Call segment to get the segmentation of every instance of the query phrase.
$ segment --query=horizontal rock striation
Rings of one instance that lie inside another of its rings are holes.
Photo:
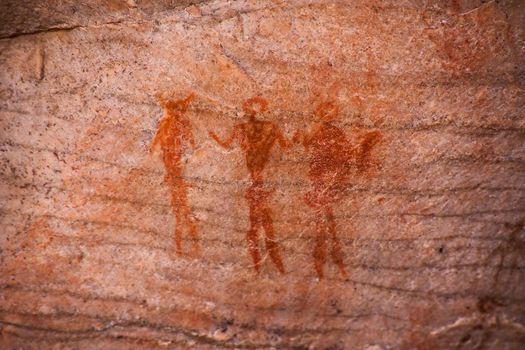
[[[524,5],[519,1],[323,1],[89,1],[80,2],[2,2],[0,39],[0,349],[521,349],[525,343],[525,234]]]

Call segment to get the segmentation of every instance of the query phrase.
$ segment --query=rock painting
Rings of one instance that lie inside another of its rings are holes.
[[[192,248],[195,253],[199,250],[198,243],[198,233],[196,224],[191,209],[188,204],[187,192],[189,187],[184,178],[183,154],[188,147],[195,148],[195,143],[190,121],[184,117],[190,103],[193,99],[195,95],[191,94],[184,99],[178,100],[166,99],[158,95],[157,98],[164,110],[164,115],[159,124],[158,129],[151,146],[151,151],[155,152],[159,147],[162,153],[162,158],[166,172],[165,181],[169,187],[171,194],[171,203],[176,220],[176,224],[174,235],[176,246],[176,251],[178,255],[182,254],[183,231],[187,231],[192,241]]]
[[[311,185],[311,189],[304,197],[306,204],[313,209],[316,234],[316,240],[313,252],[315,270],[319,278],[324,278],[324,268],[327,258],[327,250],[329,249],[331,258],[343,277],[347,276],[345,268],[341,244],[338,238],[334,213],[334,208],[347,194],[347,190],[352,177],[363,173],[370,163],[370,151],[379,140],[380,136],[378,132],[370,132],[364,135],[356,148],[347,138],[343,130],[335,124],[339,113],[339,107],[333,102],[324,102],[319,105],[315,112],[317,122],[305,133],[298,133],[293,137],[296,141],[301,140],[306,151],[309,167],[308,175]]]
[[[353,179],[367,174],[375,163],[370,154],[382,135],[377,131],[366,132],[357,137],[357,142],[351,142],[341,127],[337,126],[339,107],[333,102],[322,102],[315,110],[316,121],[307,131],[294,133],[293,142],[303,144],[309,169],[308,174],[310,188],[304,196],[304,201],[313,210],[313,218],[316,235],[313,253],[315,272],[321,280],[324,276],[324,269],[329,255],[343,277],[347,276],[342,248],[338,235],[334,212],[335,208],[347,195]],[[246,235],[248,251],[253,261],[255,269],[258,273],[263,261],[259,246],[259,231],[263,231],[266,250],[272,262],[280,273],[286,273],[276,236],[269,200],[275,189],[269,188],[265,182],[264,173],[272,150],[277,143],[284,150],[290,146],[275,122],[259,120],[256,115],[267,111],[268,102],[259,96],[244,101],[243,107],[246,117],[246,121],[236,124],[230,134],[223,140],[211,130],[208,135],[220,146],[226,149],[231,149],[236,145],[242,150],[251,182],[244,195],[248,204],[250,226]],[[153,151],[157,146],[161,147],[166,173],[166,181],[171,189],[173,210],[177,220],[175,235],[177,253],[182,253],[182,230],[187,230],[194,243],[194,249],[197,249],[197,229],[187,199],[187,185],[184,179],[181,159],[185,148],[195,146],[190,122],[183,117],[194,95],[182,100],[167,100],[158,98],[166,111],[152,145]]]
[[[267,101],[259,97],[255,97],[245,101],[243,108],[248,120],[234,126],[233,130],[229,137],[223,141],[213,132],[208,133],[223,148],[230,149],[234,143],[238,144],[244,153],[247,168],[250,174],[251,184],[244,194],[249,206],[250,227],[246,236],[249,252],[253,260],[255,269],[259,271],[261,263],[261,255],[259,249],[259,242],[258,231],[262,228],[265,234],[266,249],[273,263],[281,273],[285,272],[284,266],[276,239],[271,210],[268,204],[268,199],[275,190],[266,188],[264,182],[263,171],[267,165],[271,150],[277,141],[283,150],[288,146],[286,141],[275,123],[268,121],[263,121],[256,118],[257,113],[261,113],[267,110]]]

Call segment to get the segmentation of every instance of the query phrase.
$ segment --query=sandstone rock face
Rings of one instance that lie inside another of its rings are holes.
[[[525,232],[524,5],[522,1],[434,0],[158,1],[6,1],[0,5],[0,121],[1,223],[0,246],[0,349],[522,349],[525,345]]]

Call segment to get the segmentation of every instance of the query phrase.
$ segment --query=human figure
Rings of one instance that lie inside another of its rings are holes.
[[[198,251],[198,235],[194,217],[188,205],[187,194],[188,186],[183,178],[184,172],[182,159],[185,149],[189,146],[194,149],[195,145],[191,124],[184,116],[189,104],[194,98],[194,94],[190,94],[186,99],[176,100],[166,99],[157,95],[157,99],[164,109],[164,115],[159,124],[157,132],[152,142],[151,151],[153,152],[160,147],[163,161],[166,171],[165,180],[169,187],[171,192],[171,203],[176,220],[176,225],[174,233],[176,246],[176,254],[182,255],[182,232],[185,227],[188,232],[192,240],[194,253]]]
[[[279,252],[279,247],[275,239],[275,234],[268,199],[275,190],[269,190],[264,187],[263,171],[269,159],[270,153],[276,141],[284,150],[288,144],[275,123],[256,119],[256,114],[267,110],[267,101],[259,97],[255,97],[244,101],[243,109],[247,116],[247,121],[235,125],[229,137],[223,142],[214,132],[209,132],[210,137],[214,139],[220,146],[226,149],[231,149],[233,143],[237,142],[244,153],[246,163],[252,183],[245,193],[245,197],[249,205],[249,211],[250,227],[247,233],[247,244],[257,273],[260,269],[261,257],[259,250],[259,244],[258,231],[262,228],[265,233],[266,249],[275,266],[282,273],[286,272]],[[258,110],[254,108],[258,105]]]
[[[364,135],[358,147],[354,147],[347,139],[343,130],[333,123],[339,112],[338,106],[330,102],[325,102],[318,106],[315,113],[318,120],[308,133],[302,134],[296,133],[294,137],[295,142],[302,138],[302,143],[308,153],[309,171],[308,175],[311,182],[311,189],[305,196],[305,203],[314,210],[314,219],[317,236],[313,254],[315,269],[320,280],[324,275],[323,270],[326,260],[328,244],[331,240],[330,254],[333,261],[339,269],[342,276],[347,277],[345,269],[341,244],[337,237],[336,226],[333,210],[333,206],[344,198],[348,182],[353,173],[362,174],[370,163],[369,155],[372,148],[379,140],[379,132],[371,132]]]

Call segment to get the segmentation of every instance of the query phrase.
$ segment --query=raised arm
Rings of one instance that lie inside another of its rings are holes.
[[[162,140],[168,132],[169,126],[169,115],[167,111],[167,106],[168,100],[163,97],[160,93],[155,94],[156,99],[164,110],[164,114],[158,125],[156,133],[152,141],[150,148],[150,154],[155,152],[159,146],[162,147]]]
[[[378,131],[374,131],[364,134],[361,138],[361,140],[358,146],[357,153],[357,160],[358,172],[362,173],[368,168],[374,164],[370,159],[372,149],[378,144],[381,138],[381,133]]]
[[[362,136],[360,144],[360,148],[359,152],[363,157],[367,157],[370,153],[373,147],[380,141],[381,137],[381,135],[379,131],[373,131],[367,133]]]
[[[279,144],[282,149],[286,149],[290,147],[291,145],[291,144],[284,136],[276,126],[275,131],[276,137]]]
[[[156,93],[155,95],[155,99],[158,101],[162,108],[166,108],[169,101],[169,99],[164,98],[162,94],[160,93]]]
[[[168,122],[167,118],[163,118],[160,122],[156,133],[152,141],[150,148],[150,154],[154,153],[159,147],[159,146],[162,147],[162,140],[165,135],[167,132],[168,126]]]

